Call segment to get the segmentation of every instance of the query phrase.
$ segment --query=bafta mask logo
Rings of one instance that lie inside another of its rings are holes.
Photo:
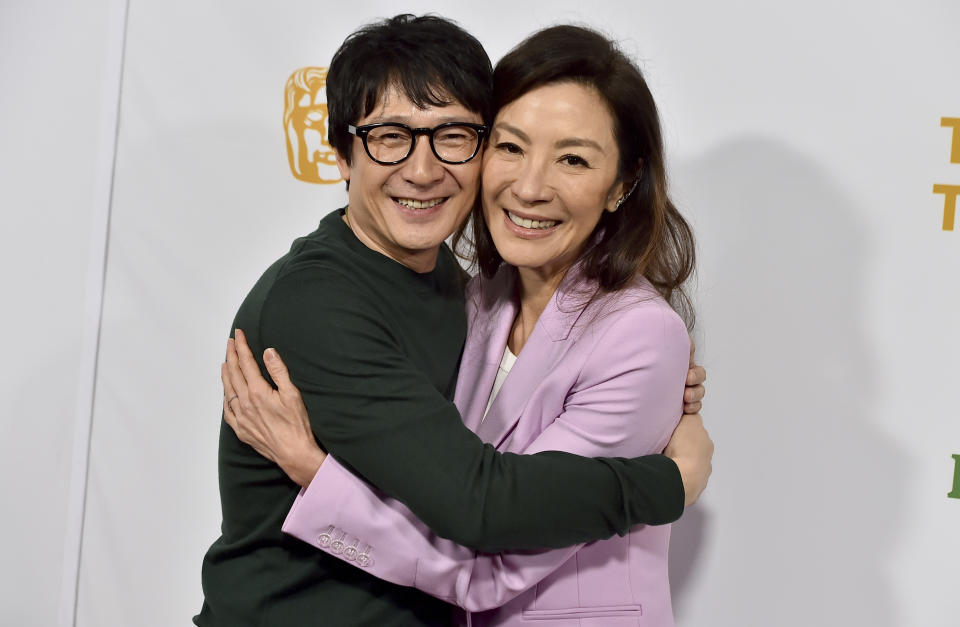
[[[288,79],[285,88],[284,127],[289,165],[292,173],[298,180],[322,184],[334,184],[341,181],[335,158],[335,154],[327,139],[327,121],[328,113],[325,88],[327,68],[319,67],[305,67],[295,71]]]

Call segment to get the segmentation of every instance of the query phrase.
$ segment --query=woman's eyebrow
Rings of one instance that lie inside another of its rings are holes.
[[[516,136],[523,141],[529,143],[530,139],[528,135],[518,128],[506,123],[500,122],[495,124],[494,130],[505,130]]]
[[[572,147],[588,147],[593,148],[605,154],[605,152],[599,143],[591,139],[579,137],[572,137],[559,140],[555,143],[555,147],[560,149]],[[507,123],[500,122],[494,125],[494,130],[504,130],[516,136],[523,141],[530,143],[530,138],[525,132],[518,128]]]
[[[556,148],[581,147],[588,147],[593,148],[602,153],[605,152],[600,144],[589,138],[571,137],[560,140],[554,144]]]

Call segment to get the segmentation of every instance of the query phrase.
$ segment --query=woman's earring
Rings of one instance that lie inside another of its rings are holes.
[[[639,181],[639,177],[637,177],[630,188],[616,203],[615,207],[613,211],[615,211],[619,209],[621,205],[625,202],[634,191],[638,185]]]

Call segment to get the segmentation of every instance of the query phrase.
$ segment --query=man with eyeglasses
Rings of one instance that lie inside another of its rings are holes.
[[[329,139],[348,190],[349,206],[325,216],[315,232],[295,241],[289,253],[272,265],[255,285],[237,313],[233,328],[243,329],[256,356],[274,346],[286,362],[308,410],[313,432],[337,462],[403,503],[437,533],[478,550],[552,548],[605,538],[639,523],[669,523],[683,512],[684,488],[675,463],[662,455],[629,460],[591,459],[560,453],[501,455],[463,426],[452,400],[466,328],[463,300],[464,274],[444,241],[467,216],[477,194],[482,144],[491,116],[491,65],[480,43],[457,26],[439,17],[399,16],[352,33],[333,57],[327,80]],[[241,442],[225,424],[220,436],[219,471],[223,519],[221,536],[208,551],[203,563],[204,606],[193,622],[202,626],[398,626],[451,625],[452,607],[412,588],[401,587],[370,576],[361,568],[378,554],[359,546],[351,566],[281,532],[281,526],[299,488],[278,467]],[[316,473],[294,479],[302,485],[324,481],[325,462]]]

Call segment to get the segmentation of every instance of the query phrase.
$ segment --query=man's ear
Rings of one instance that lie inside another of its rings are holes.
[[[334,150],[337,166],[342,179],[349,184],[350,176],[350,166],[346,159],[338,150]]]

